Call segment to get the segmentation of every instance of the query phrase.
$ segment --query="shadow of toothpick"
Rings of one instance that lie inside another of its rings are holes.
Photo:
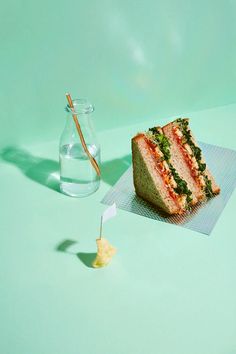
[[[81,252],[73,251],[73,246],[79,242],[74,240],[69,239],[65,239],[56,246],[56,251],[65,253],[73,255],[77,257],[85,266],[89,268],[93,268],[92,266],[92,262],[93,262],[96,256],[96,253],[85,253]]]
[[[77,253],[77,256],[80,260],[86,267],[93,268],[92,264],[94,260],[96,257],[96,253]]]
[[[65,239],[65,240],[61,242],[56,246],[56,250],[60,252],[69,253],[67,254],[72,254],[76,255],[77,253],[78,252],[73,252],[69,250],[71,247],[73,245],[78,243],[77,241],[69,239]]]

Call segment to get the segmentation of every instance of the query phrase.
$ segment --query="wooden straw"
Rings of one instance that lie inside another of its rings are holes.
[[[100,168],[99,167],[96,160],[95,159],[90,153],[88,149],[85,141],[83,135],[80,125],[77,118],[77,115],[72,113],[73,119],[77,129],[81,142],[85,152],[86,153],[98,176],[101,176]],[[69,93],[66,93],[66,97],[68,101],[70,107],[72,111],[73,113],[74,111],[74,107],[73,102]]]

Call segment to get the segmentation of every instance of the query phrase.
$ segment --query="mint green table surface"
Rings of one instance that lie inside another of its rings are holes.
[[[100,216],[105,207],[99,202],[127,167],[130,160],[130,139],[135,133],[156,123],[163,124],[173,116],[190,112],[193,129],[199,140],[235,149],[236,111],[236,82],[235,78],[236,46],[235,1],[139,0],[50,1],[11,0],[2,2],[0,13],[1,61],[0,70],[1,105],[0,156],[0,354],[236,354],[236,268],[235,193],[231,198],[212,233],[209,237],[173,225],[161,223],[119,210],[117,217],[107,223],[104,228],[104,234],[119,251],[107,268],[95,270],[88,267],[96,249],[95,239],[98,235]],[[84,199],[72,199],[58,193],[58,140],[64,124],[64,94],[68,89],[74,97],[88,97],[95,106],[95,121],[102,147],[103,167],[103,179],[100,189],[93,195]]]
[[[168,120],[151,117],[148,121],[99,133],[103,155],[103,181],[99,190],[92,196],[82,199],[75,199],[64,196],[57,191],[58,141],[7,148],[14,156],[18,156],[18,162],[0,160],[1,221],[0,226],[1,243],[0,252],[0,354],[7,354],[153,354],[236,354],[236,263],[235,250],[236,244],[235,217],[236,199],[234,194],[230,199],[211,235],[207,236],[173,225],[163,223],[118,210],[118,216],[104,225],[104,235],[119,250],[111,264],[103,269],[93,269],[88,266],[96,251],[95,239],[98,235],[100,216],[105,207],[100,204],[100,200],[125,169],[130,158],[130,139],[133,134],[158,122],[163,125]],[[199,140],[235,149],[236,105],[229,105],[189,114],[192,127]]]

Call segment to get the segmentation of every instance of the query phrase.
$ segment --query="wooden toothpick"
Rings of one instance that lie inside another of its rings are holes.
[[[103,221],[103,217],[101,215],[100,228],[100,234],[99,238],[101,241],[102,235]]]

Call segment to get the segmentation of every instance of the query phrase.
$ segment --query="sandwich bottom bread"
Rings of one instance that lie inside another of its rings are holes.
[[[197,144],[195,139],[189,127],[189,120],[186,118],[179,118],[163,127],[154,127],[145,132],[137,134],[132,140],[133,177],[136,194],[142,198],[168,214],[182,214],[194,205],[215,195],[220,193],[220,189],[216,183],[206,164],[200,148]]]

